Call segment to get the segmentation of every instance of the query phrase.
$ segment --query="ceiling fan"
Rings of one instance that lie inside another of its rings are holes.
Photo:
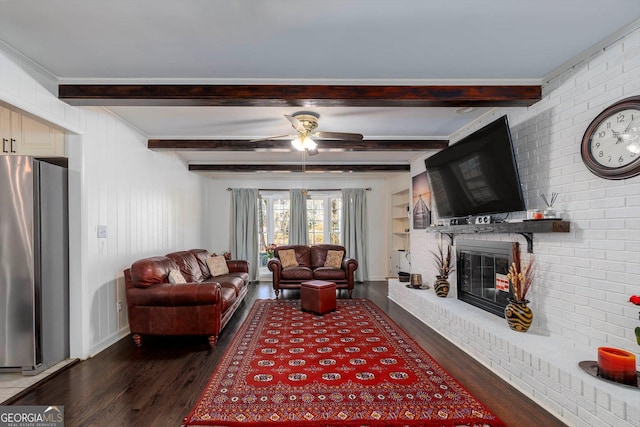
[[[318,154],[317,144],[313,138],[326,139],[335,139],[353,141],[359,141],[363,139],[363,135],[358,133],[334,132],[314,132],[318,126],[319,114],[307,111],[302,111],[289,115],[285,115],[294,129],[298,131],[298,135],[281,135],[260,139],[263,140],[278,139],[288,137],[294,138],[292,141],[292,146],[299,151],[305,151],[310,155],[314,155]]]

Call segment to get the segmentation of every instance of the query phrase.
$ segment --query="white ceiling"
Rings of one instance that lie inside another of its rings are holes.
[[[418,85],[435,84],[544,84],[544,79],[578,60],[611,36],[639,25],[640,0],[195,0],[0,0],[0,39],[66,83],[249,84],[275,83],[280,84]],[[188,138],[253,139],[293,132],[285,116],[301,109],[282,107],[117,107],[109,108],[151,138]],[[319,130],[363,133],[366,139],[445,139],[490,109],[484,107],[467,114],[456,114],[453,108],[414,108],[318,107],[312,109],[321,115]],[[194,162],[254,162],[297,161],[299,154],[182,152],[183,159]],[[390,153],[320,153],[313,162],[375,162],[408,161],[416,152]]]

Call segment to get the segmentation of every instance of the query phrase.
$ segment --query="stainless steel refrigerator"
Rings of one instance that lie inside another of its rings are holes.
[[[28,156],[1,155],[0,160],[0,370],[21,370],[25,374],[34,374],[69,357],[68,268],[68,173],[64,159],[38,159]]]

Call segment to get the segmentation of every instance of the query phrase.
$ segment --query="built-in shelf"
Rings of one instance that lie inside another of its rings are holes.
[[[444,226],[436,226],[428,228],[426,232],[436,232],[448,235],[453,242],[455,235],[460,234],[495,233],[515,233],[523,235],[527,241],[527,252],[533,253],[533,233],[570,232],[570,222],[559,220],[530,220],[532,221],[512,222],[485,224],[450,225]]]
[[[398,251],[404,251],[409,250],[409,236],[410,224],[409,220],[410,200],[410,193],[408,187],[391,194],[392,210],[391,214],[392,222],[392,249]]]

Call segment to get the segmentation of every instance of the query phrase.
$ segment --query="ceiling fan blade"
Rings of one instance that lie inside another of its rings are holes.
[[[363,139],[363,135],[357,133],[335,132],[318,132],[313,135],[321,139],[335,139],[344,140],[359,141]]]
[[[285,116],[291,123],[294,128],[298,131],[302,133],[306,132],[306,130],[301,121],[295,117],[290,115],[285,115]]]
[[[312,148],[314,149],[307,149],[306,151],[309,156],[313,156],[318,154],[319,152],[317,148]]]
[[[258,142],[262,141],[278,139],[287,138],[294,138],[298,136],[296,135],[284,134],[286,135],[281,135],[273,136],[262,138],[250,140],[249,142]]]

